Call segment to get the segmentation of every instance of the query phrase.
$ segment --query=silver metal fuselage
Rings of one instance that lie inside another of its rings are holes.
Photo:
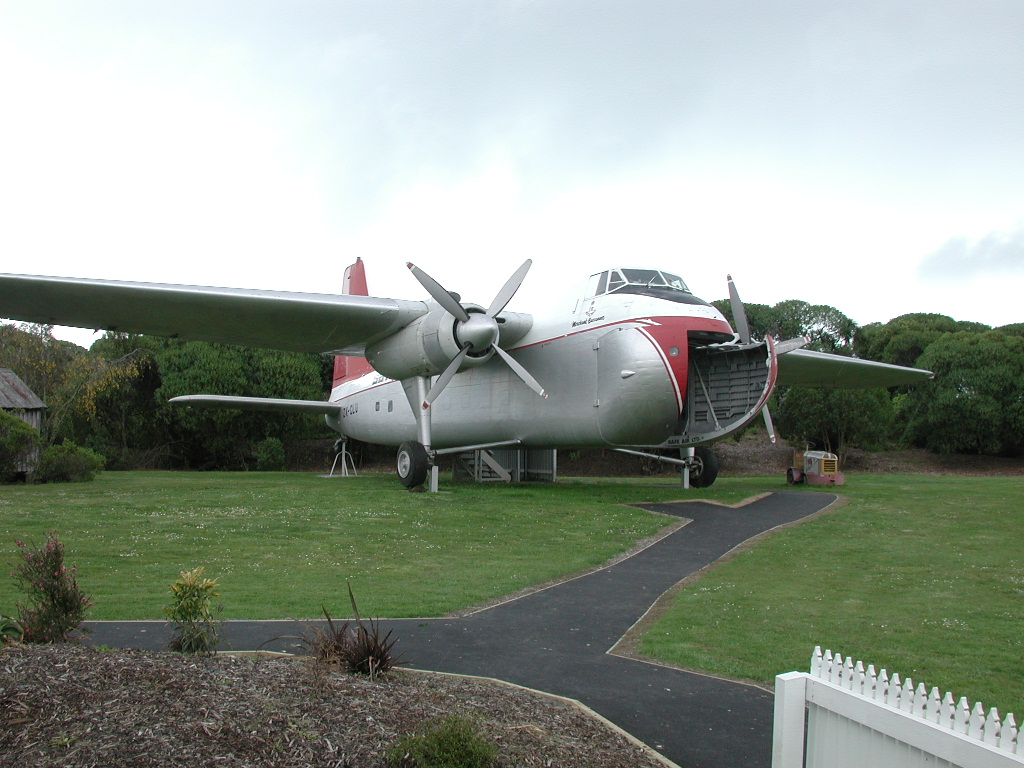
[[[572,298],[556,318],[535,317],[533,328],[508,351],[546,388],[549,397],[539,398],[499,358],[458,373],[431,407],[432,446],[440,449],[515,440],[527,447],[588,447],[658,445],[677,432],[686,397],[690,335],[698,331],[726,335],[733,332],[718,310],[705,304],[682,304],[645,295],[608,294],[579,301]],[[339,419],[328,419],[331,426],[347,436],[370,443],[394,445],[417,438],[417,423],[413,408],[421,407],[414,393],[407,395],[402,383],[373,372],[335,387],[329,400],[342,406]]]

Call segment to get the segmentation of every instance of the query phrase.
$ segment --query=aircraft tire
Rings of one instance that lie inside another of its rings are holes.
[[[698,446],[695,450],[694,457],[698,465],[690,470],[690,486],[696,488],[710,487],[716,480],[719,470],[719,461],[717,455],[709,449],[703,446]]]
[[[420,442],[410,441],[402,444],[399,448],[397,455],[397,470],[401,483],[407,488],[412,488],[422,485],[426,480],[429,470],[429,459],[425,447]]]

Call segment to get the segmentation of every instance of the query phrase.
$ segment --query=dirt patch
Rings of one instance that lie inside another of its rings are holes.
[[[913,449],[873,452],[850,448],[841,458],[840,468],[845,472],[884,474],[916,474],[982,476],[1024,476],[1024,459],[962,454],[940,455],[921,449]],[[786,445],[771,445],[764,436],[748,435],[739,441],[725,440],[711,446],[720,459],[721,475],[779,475],[782,479],[793,458],[793,447]]]
[[[480,719],[485,736],[500,747],[500,766],[561,766],[585,768],[664,768],[665,763],[603,722],[566,702],[493,682],[405,671],[376,680],[340,672],[305,659],[214,657],[208,659],[130,651],[106,651],[74,646],[25,647],[8,647],[0,652],[0,764],[24,766],[105,766],[109,768],[187,767],[215,765],[285,768],[380,768],[388,746],[432,719],[452,713]]]
[[[842,458],[841,468],[848,472],[991,476],[1024,476],[1024,459],[959,454],[942,456],[920,449],[874,452],[851,449]],[[610,449],[586,449],[582,450],[559,450],[558,455],[558,474],[563,477],[679,477],[679,468],[652,460],[620,453]],[[772,445],[763,433],[750,433],[738,440],[726,439],[710,446],[719,458],[721,476],[777,475],[784,480],[787,468],[792,464],[793,448],[785,444]],[[330,468],[333,440],[316,440],[293,447],[289,456],[289,469],[323,472]],[[389,448],[355,443],[353,452],[359,470],[370,472],[394,472],[394,450]],[[440,463],[442,472],[449,472],[452,458],[444,455]]]

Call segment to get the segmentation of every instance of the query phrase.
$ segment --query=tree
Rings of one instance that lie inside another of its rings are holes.
[[[94,448],[107,455],[111,465],[125,468],[172,465],[193,468],[244,468],[258,463],[257,452],[270,440],[286,443],[322,432],[322,420],[312,416],[232,410],[194,409],[168,403],[173,396],[196,394],[223,394],[243,396],[315,400],[324,399],[322,356],[155,337],[107,334],[92,346],[97,354],[111,358],[133,355],[139,372],[130,386],[108,389],[98,404],[94,423]]]
[[[172,397],[191,394],[225,394],[254,397],[274,397],[311,400],[323,399],[319,356],[182,340],[160,340],[155,355],[159,368],[161,384],[155,394],[160,422],[180,461],[190,467],[240,468],[250,465],[256,444],[272,436],[286,443],[320,429],[321,421],[315,417],[277,413],[212,409],[193,409],[167,403]]]
[[[763,339],[769,334],[775,335],[775,314],[772,307],[768,305],[752,303],[745,303],[744,308],[752,338]],[[712,302],[713,306],[721,312],[734,329],[737,327],[730,300],[722,299]]]
[[[779,395],[779,404],[775,413],[779,430],[790,442],[798,444],[810,443],[830,452],[842,455],[851,444],[874,447],[887,438],[892,420],[893,407],[887,389],[826,389],[799,387],[789,387]]]
[[[811,339],[807,347],[820,351],[842,354],[851,354],[854,336],[857,330],[856,323],[837,309],[826,305],[813,305],[801,300],[785,300],[771,307],[761,304],[744,304],[752,339],[764,339],[769,334],[778,340],[782,340],[805,336]],[[726,300],[719,300],[712,303],[720,310],[735,328],[735,323],[730,302]]]
[[[105,359],[69,342],[54,339],[51,326],[23,324],[18,326],[0,325],[0,366],[11,368],[47,405],[47,413],[40,431],[44,445],[54,444],[66,438],[78,438],[83,425],[94,413],[97,400],[105,391],[137,375],[136,360],[130,355],[115,359]]]
[[[162,384],[156,353],[162,343],[158,338],[108,332],[93,344],[91,351],[106,359],[117,359],[132,355],[137,369],[135,378],[121,380],[98,395],[90,423],[90,430],[85,442],[106,456],[110,470],[151,469],[165,466],[170,455],[169,439],[158,415],[160,409],[156,394]]]
[[[37,430],[17,416],[5,410],[0,410],[0,482],[10,482],[16,479],[20,473],[19,466],[28,453],[38,446],[40,438]]]
[[[1009,335],[1024,336],[1024,323],[1016,323],[1002,326],[994,329],[1005,334]]]
[[[874,323],[860,329],[856,337],[854,347],[857,355],[869,359],[903,366],[918,367],[918,359],[931,344],[946,333],[969,332],[981,333],[992,329],[988,326],[978,323],[959,321],[945,315],[926,313],[913,313],[897,317],[885,324]]]
[[[918,361],[919,365],[935,372],[935,379],[920,386],[917,396],[903,404],[901,409],[907,425],[905,432],[907,439],[913,443],[939,453],[973,453],[1009,456],[1024,456],[1024,337],[989,331],[984,333],[966,332],[946,334],[929,345]]]

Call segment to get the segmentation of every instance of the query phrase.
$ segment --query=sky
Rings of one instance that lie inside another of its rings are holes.
[[[696,295],[711,300],[727,297],[726,274],[732,274],[745,301],[769,304],[792,298],[835,307],[863,325],[911,312],[936,312],[995,326],[1024,321],[1024,121],[1024,5],[1017,0],[612,1],[592,0],[93,0],[89,2],[0,0],[0,270],[7,272],[331,293],[340,291],[344,267],[362,257],[373,295],[410,299],[427,298],[404,265],[410,260],[465,299],[485,306],[526,257],[535,264],[510,309],[537,314],[553,310],[592,273],[614,266],[657,267],[682,275]],[[57,334],[88,345],[89,333]]]

